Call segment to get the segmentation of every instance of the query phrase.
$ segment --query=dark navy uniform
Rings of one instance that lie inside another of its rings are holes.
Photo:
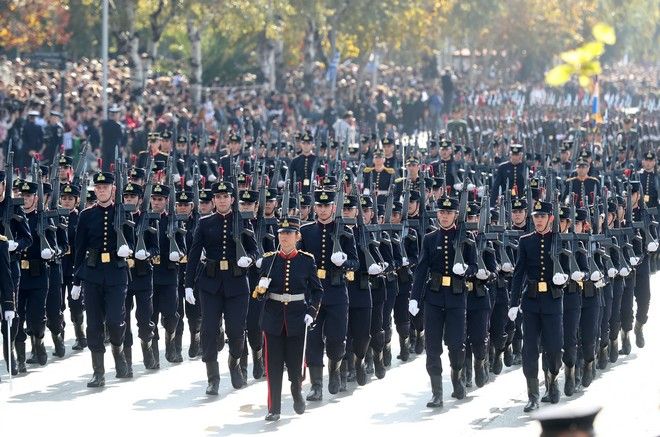
[[[15,307],[14,288],[10,265],[9,246],[7,238],[3,235],[0,235],[0,310],[2,313],[0,317],[5,324],[5,312],[10,311],[15,311]],[[3,355],[6,362],[10,362],[7,354],[9,341],[5,330],[3,336],[4,343],[3,346]],[[14,354],[12,346],[11,353],[11,369],[12,375],[18,374],[17,364],[17,360]]]
[[[395,169],[390,167],[384,167],[382,171],[378,171],[373,167],[366,167],[364,170],[364,186],[368,188],[372,191],[377,190],[380,194],[388,191],[391,184],[395,178]]]
[[[292,179],[291,183],[301,183],[301,193],[308,193],[313,186],[313,181],[311,180],[314,168],[319,160],[313,153],[308,155],[300,155],[295,157],[291,162],[289,168]],[[296,181],[293,180],[294,173],[296,176]]]
[[[184,328],[183,320],[184,312],[187,319],[191,340],[190,347],[188,352],[189,358],[194,358],[200,354],[200,340],[201,318],[200,306],[196,304],[192,305],[185,300],[185,264],[187,264],[187,255],[180,260],[180,268],[178,274],[178,313],[180,317],[176,330],[175,339],[175,346],[177,353],[177,359],[181,354],[182,337]],[[185,247],[191,247],[195,228],[197,222],[198,212],[194,211],[183,224],[186,230],[185,239]],[[186,192],[179,192],[177,195],[177,202],[182,203],[189,201],[192,202],[192,193]]]
[[[74,326],[74,331],[76,339],[72,349],[75,350],[81,350],[87,347],[87,341],[83,326],[84,320],[84,303],[83,299],[72,300],[70,293],[73,284],[74,270],[74,252],[73,246],[76,239],[76,231],[79,220],[79,212],[76,208],[69,212],[67,223],[67,235],[69,243],[68,251],[62,256],[62,292],[63,300],[66,296],[70,314],[71,320]],[[65,186],[62,190],[63,194],[71,194],[64,191],[69,187],[79,193],[77,188]]]
[[[402,264],[398,267],[397,274],[398,287],[399,291],[394,306],[394,321],[399,338],[400,346],[400,354],[396,357],[406,362],[409,358],[409,342],[411,323],[408,307],[413,279],[413,275],[412,271],[416,268],[419,254],[418,239],[415,229],[409,228],[407,237],[405,237],[402,243],[405,249],[406,260],[402,259]]]
[[[56,237],[56,247],[52,248],[56,250],[56,256],[50,262],[50,268],[49,287],[46,305],[47,319],[47,326],[51,333],[55,348],[53,355],[61,358],[65,355],[64,336],[63,297],[62,292],[63,276],[61,256],[69,252],[69,243],[67,229],[58,226],[55,233]],[[56,217],[55,221],[61,221],[62,217]]]
[[[508,161],[499,165],[494,176],[491,192],[491,206],[494,206],[494,204],[498,198],[500,192],[503,193],[516,187],[516,193],[512,192],[512,196],[520,195],[525,192],[525,173],[527,170],[526,165],[522,163],[515,165]]]
[[[600,195],[600,184],[597,178],[588,176],[584,180],[577,177],[573,177],[566,180],[566,191],[564,194],[564,198],[568,195],[573,196],[577,196],[578,204],[586,197],[591,203],[595,195]]]

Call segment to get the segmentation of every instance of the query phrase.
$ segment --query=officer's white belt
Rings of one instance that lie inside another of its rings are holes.
[[[285,303],[297,301],[305,301],[305,294],[285,294],[267,293],[268,300],[269,299]]]

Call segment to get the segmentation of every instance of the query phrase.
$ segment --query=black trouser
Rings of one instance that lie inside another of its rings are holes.
[[[81,293],[81,295],[78,300],[73,300],[70,295],[73,281],[73,276],[65,276],[62,285],[62,289],[63,303],[65,295],[66,299],[70,313],[70,318],[73,323],[82,323],[83,319],[84,311],[84,298]]]
[[[259,300],[250,298],[248,308],[246,324],[247,328],[247,339],[251,348],[256,351],[261,350],[263,346],[263,337],[261,327],[261,323],[263,310],[266,300]]]
[[[506,344],[507,336],[505,329],[508,320],[508,311],[509,307],[506,302],[496,302],[492,310],[490,317],[490,340],[494,348],[498,351],[504,350]]]
[[[610,332],[609,334],[613,296],[611,283],[609,284],[599,290],[602,297],[602,301],[604,305],[600,308],[598,319],[599,328],[600,348],[609,345]]]
[[[184,330],[184,325],[183,321],[184,313],[188,321],[188,328],[191,333],[196,333],[200,331],[201,327],[201,312],[198,293],[195,289],[193,292],[196,300],[196,304],[192,305],[185,300],[185,288],[181,281],[178,290],[177,307],[177,311],[179,318],[175,331],[177,335],[182,335]]]
[[[621,301],[621,329],[624,331],[631,331],[633,326],[633,306],[636,282],[636,272],[634,268],[631,273],[625,279],[625,284]]]
[[[522,315],[523,323],[523,335],[522,358],[523,372],[526,378],[538,378],[539,345],[543,348],[544,358],[544,368],[547,363],[548,370],[554,375],[557,375],[561,366],[562,358],[563,329],[562,314],[547,314],[535,313],[528,311],[523,311]]]
[[[91,352],[105,352],[104,338],[106,326],[110,337],[110,343],[114,346],[119,346],[123,344],[126,324],[125,321],[125,305],[127,289],[127,284],[109,286],[83,281],[82,288],[85,298],[85,309],[87,320],[87,324],[86,333],[88,342],[88,346]]]
[[[490,313],[489,307],[484,309],[468,310],[466,313],[466,344],[468,342],[474,355],[475,360],[484,360],[487,350]]]
[[[463,369],[465,357],[466,315],[466,308],[446,308],[426,303],[424,306],[424,330],[426,334],[426,368],[429,375],[434,376],[442,374],[441,356],[443,351],[442,343],[443,339],[448,348],[451,367],[457,370]]]
[[[644,324],[648,321],[648,314],[650,303],[651,294],[650,291],[650,273],[649,256],[644,256],[640,264],[637,268],[636,282],[634,295],[637,306],[636,319],[639,323]]]
[[[213,294],[201,290],[199,294],[202,313],[201,326],[201,338],[202,358],[203,362],[217,362],[218,349],[217,340],[221,319],[224,315],[225,331],[228,340],[229,352],[233,358],[237,359],[241,357],[244,344],[246,320],[249,294],[243,294],[227,297],[221,292]]]
[[[612,304],[611,315],[609,323],[609,338],[612,340],[617,340],[619,332],[621,328],[621,313],[622,299],[624,292],[624,280],[618,275],[612,282],[613,297]]]
[[[410,333],[410,314],[408,309],[410,294],[411,283],[399,281],[399,294],[397,294],[394,306],[394,322],[400,338],[408,338]]]
[[[265,341],[265,360],[268,389],[268,412],[276,414],[281,414],[281,397],[284,366],[286,364],[288,376],[290,382],[300,384],[303,354],[304,336],[289,336],[283,331],[282,335],[274,335],[264,333]]]
[[[371,308],[367,307],[361,308],[349,308],[348,323],[347,346],[346,345],[347,354],[350,358],[349,352],[355,354],[356,357],[360,359],[364,359],[370,343],[371,319]]]
[[[595,349],[598,336],[599,322],[598,318],[602,308],[594,305],[590,306],[582,306],[579,322],[580,323],[579,334],[579,355],[585,362],[589,362],[595,360]],[[599,298],[597,295],[595,299]]]
[[[151,320],[154,324],[154,339],[159,339],[159,335],[157,327],[160,315],[162,325],[167,332],[173,335],[175,332],[179,318],[177,310],[178,306],[178,292],[176,283],[169,285],[154,285],[153,302],[153,312]]]
[[[371,338],[370,343],[370,347],[376,352],[382,352],[385,342],[385,332],[383,328],[383,322],[385,301],[373,301],[371,312],[371,323],[370,334]]]
[[[47,326],[51,333],[56,335],[64,332],[64,319],[62,311],[62,293],[61,289],[63,280],[61,273],[61,266],[55,264],[50,266],[49,284],[46,305]]]
[[[563,320],[563,353],[562,360],[565,365],[569,367],[574,367],[576,363],[577,358],[578,330],[580,325],[581,307],[578,306],[570,309],[564,309],[562,318]]]
[[[135,290],[127,292],[125,306],[126,310],[125,312],[126,330],[124,340],[124,347],[131,347],[133,344],[133,338],[131,326],[131,312],[134,307],[134,299],[136,311],[135,313],[138,329],[138,337],[145,342],[149,342],[154,337],[155,325],[152,320],[153,312],[153,293],[151,289],[145,290]]]
[[[387,295],[383,307],[382,325],[384,336],[384,344],[390,343],[392,338],[392,315],[396,302],[396,298],[398,294],[398,284],[395,279],[391,281],[386,281],[387,289]]]
[[[16,341],[25,342],[28,336],[34,335],[38,338],[43,338],[46,326],[46,302],[48,294],[48,287],[43,288],[29,289],[22,288],[19,290],[17,310],[18,318],[14,323],[18,323],[18,331],[16,337]]]
[[[322,305],[317,315],[315,322],[310,329],[308,333],[308,337],[306,355],[306,361],[310,367],[323,367],[323,354],[324,348],[329,359],[335,361],[341,361],[345,355],[346,347],[346,338],[348,326],[348,303],[344,303],[333,305]],[[382,324],[377,326],[382,328]]]

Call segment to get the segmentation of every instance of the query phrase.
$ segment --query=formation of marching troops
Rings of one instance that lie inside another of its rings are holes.
[[[190,338],[187,355],[205,362],[209,395],[218,395],[220,373],[217,353],[228,345],[228,370],[235,390],[247,385],[250,354],[253,379],[268,379],[268,421],[280,417],[283,370],[287,370],[296,413],[303,414],[306,404],[324,397],[324,359],[327,355],[327,391],[332,395],[346,390],[349,382],[364,386],[372,375],[382,380],[394,358],[404,362],[425,351],[432,396],[427,407],[443,406],[443,342],[448,352],[453,398],[463,399],[469,386],[483,386],[506,367],[522,365],[529,397],[525,412],[539,408],[539,402],[559,402],[558,374],[563,366],[565,396],[591,384],[598,371],[631,352],[632,340],[642,349],[650,299],[650,277],[658,268],[658,207],[657,142],[631,137],[627,120],[613,142],[620,154],[604,157],[604,147],[578,132],[561,137],[536,131],[533,139],[495,138],[480,155],[469,136],[449,130],[412,139],[365,134],[356,145],[321,140],[313,131],[301,132],[293,141],[257,139],[240,132],[203,141],[165,131],[149,134],[149,150],[126,160],[117,152],[112,163],[99,163],[99,171],[88,171],[84,149],[76,160],[60,152],[51,166],[40,165],[37,157],[30,168],[14,169],[10,150],[5,171],[0,174],[0,274],[4,357],[12,375],[26,374],[29,365],[46,365],[49,359],[43,342],[48,327],[55,357],[65,357],[63,309],[68,305],[75,334],[74,350],[90,349],[93,372],[88,388],[105,385],[105,349],[110,344],[117,379],[133,377],[133,313],[144,367],[159,370],[161,345],[168,363],[182,363],[185,317]],[[312,386],[305,399],[301,389],[308,370]],[[545,388],[544,397],[539,396],[539,356]],[[391,346],[395,328],[399,346]]]

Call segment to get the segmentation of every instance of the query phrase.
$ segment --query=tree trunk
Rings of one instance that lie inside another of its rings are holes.
[[[304,88],[306,92],[312,92],[314,84],[314,63],[316,59],[316,40],[315,36],[317,32],[315,19],[309,17],[307,28],[304,36],[303,55],[303,78]]]
[[[203,72],[202,57],[201,34],[200,27],[191,16],[187,18],[187,27],[188,35],[191,46],[190,69],[191,71],[190,80],[192,99],[195,112],[201,103],[202,79]]]
[[[264,79],[264,81],[267,86],[268,90],[274,90],[276,86],[276,75],[275,42],[268,37],[265,30],[260,33],[258,48],[260,56],[260,66]]]

